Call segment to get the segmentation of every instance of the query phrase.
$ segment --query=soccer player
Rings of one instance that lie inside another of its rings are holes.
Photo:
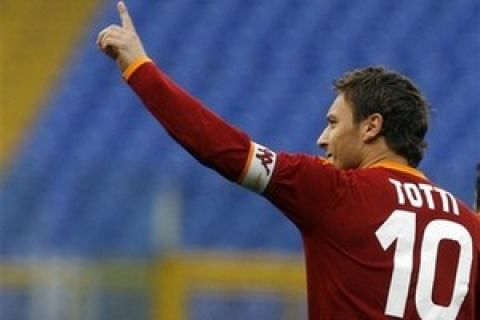
[[[470,319],[475,319],[477,294],[476,290],[480,236],[479,223],[471,210],[449,192],[435,185],[416,168],[422,158],[425,147],[424,137],[428,127],[428,105],[416,86],[406,77],[380,67],[369,67],[352,71],[335,81],[337,95],[327,114],[327,124],[317,143],[327,152],[325,158],[300,154],[277,152],[250,140],[247,134],[225,122],[172,81],[149,59],[123,2],[118,2],[121,25],[112,25],[99,32],[97,46],[117,62],[127,83],[173,138],[205,166],[212,168],[228,179],[262,195],[274,204],[298,227],[303,239],[306,262],[309,319]]]

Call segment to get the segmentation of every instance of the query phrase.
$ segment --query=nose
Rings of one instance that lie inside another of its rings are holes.
[[[316,143],[317,143],[318,146],[323,149],[326,150],[328,146],[328,127],[324,129],[318,138]]]

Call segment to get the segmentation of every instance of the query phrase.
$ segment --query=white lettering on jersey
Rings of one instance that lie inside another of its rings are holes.
[[[252,141],[250,151],[242,176],[239,182],[243,186],[257,193],[262,193],[267,186],[272,176],[276,161],[276,154],[267,148]]]
[[[397,195],[397,200],[400,205],[405,205],[407,201],[412,207],[420,208],[426,205],[429,209],[433,210],[437,209],[434,199],[434,195],[438,195],[437,199],[440,199],[441,209],[444,212],[459,215],[459,207],[457,201],[452,194],[440,188],[432,186],[428,184],[422,183],[417,184],[409,182],[403,182],[390,178],[389,180],[395,188]]]
[[[417,213],[412,211],[396,209],[374,233],[385,251],[394,245],[393,270],[385,308],[385,315],[403,318],[409,294],[411,299],[415,295],[415,305],[422,320],[451,320],[456,319],[465,297],[469,292],[473,260],[473,256],[476,251],[472,237],[467,229],[459,223],[442,219],[434,219],[427,224],[423,231],[417,227]],[[437,265],[440,253],[440,243],[445,240],[456,242],[459,247],[457,267],[453,284],[450,303],[446,305],[439,305],[434,300],[435,292],[447,290],[441,285],[435,286],[436,276],[439,272]],[[415,288],[411,288],[412,274],[416,274],[417,284]],[[416,247],[416,234],[421,244],[419,253],[413,249]],[[419,259],[413,259],[418,253]]]

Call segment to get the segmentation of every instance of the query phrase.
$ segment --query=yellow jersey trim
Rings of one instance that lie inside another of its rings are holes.
[[[245,164],[240,177],[238,180],[239,183],[241,183],[245,178],[248,172],[250,163],[251,163],[253,156],[255,147],[253,143],[254,142],[250,142],[249,152],[247,158],[247,160]]]
[[[132,62],[125,70],[122,75],[125,80],[128,81],[129,79],[136,70],[142,65],[146,63],[151,62],[151,60],[149,57],[145,56],[141,56]]]
[[[425,179],[428,179],[422,172],[414,168],[404,164],[398,162],[390,161],[382,161],[377,163],[370,166],[368,167],[371,168],[385,168],[403,172],[406,173]]]

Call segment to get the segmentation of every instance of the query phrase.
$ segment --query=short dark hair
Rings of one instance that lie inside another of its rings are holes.
[[[338,94],[343,94],[345,99],[352,107],[354,125],[357,124],[372,114],[378,113],[382,116],[384,121],[381,133],[384,137],[388,146],[396,153],[406,158],[410,166],[417,167],[423,157],[424,151],[427,145],[424,140],[429,124],[430,119],[429,104],[415,84],[408,78],[394,71],[388,70],[380,66],[372,66],[354,70],[345,74],[334,81],[334,88]]]

